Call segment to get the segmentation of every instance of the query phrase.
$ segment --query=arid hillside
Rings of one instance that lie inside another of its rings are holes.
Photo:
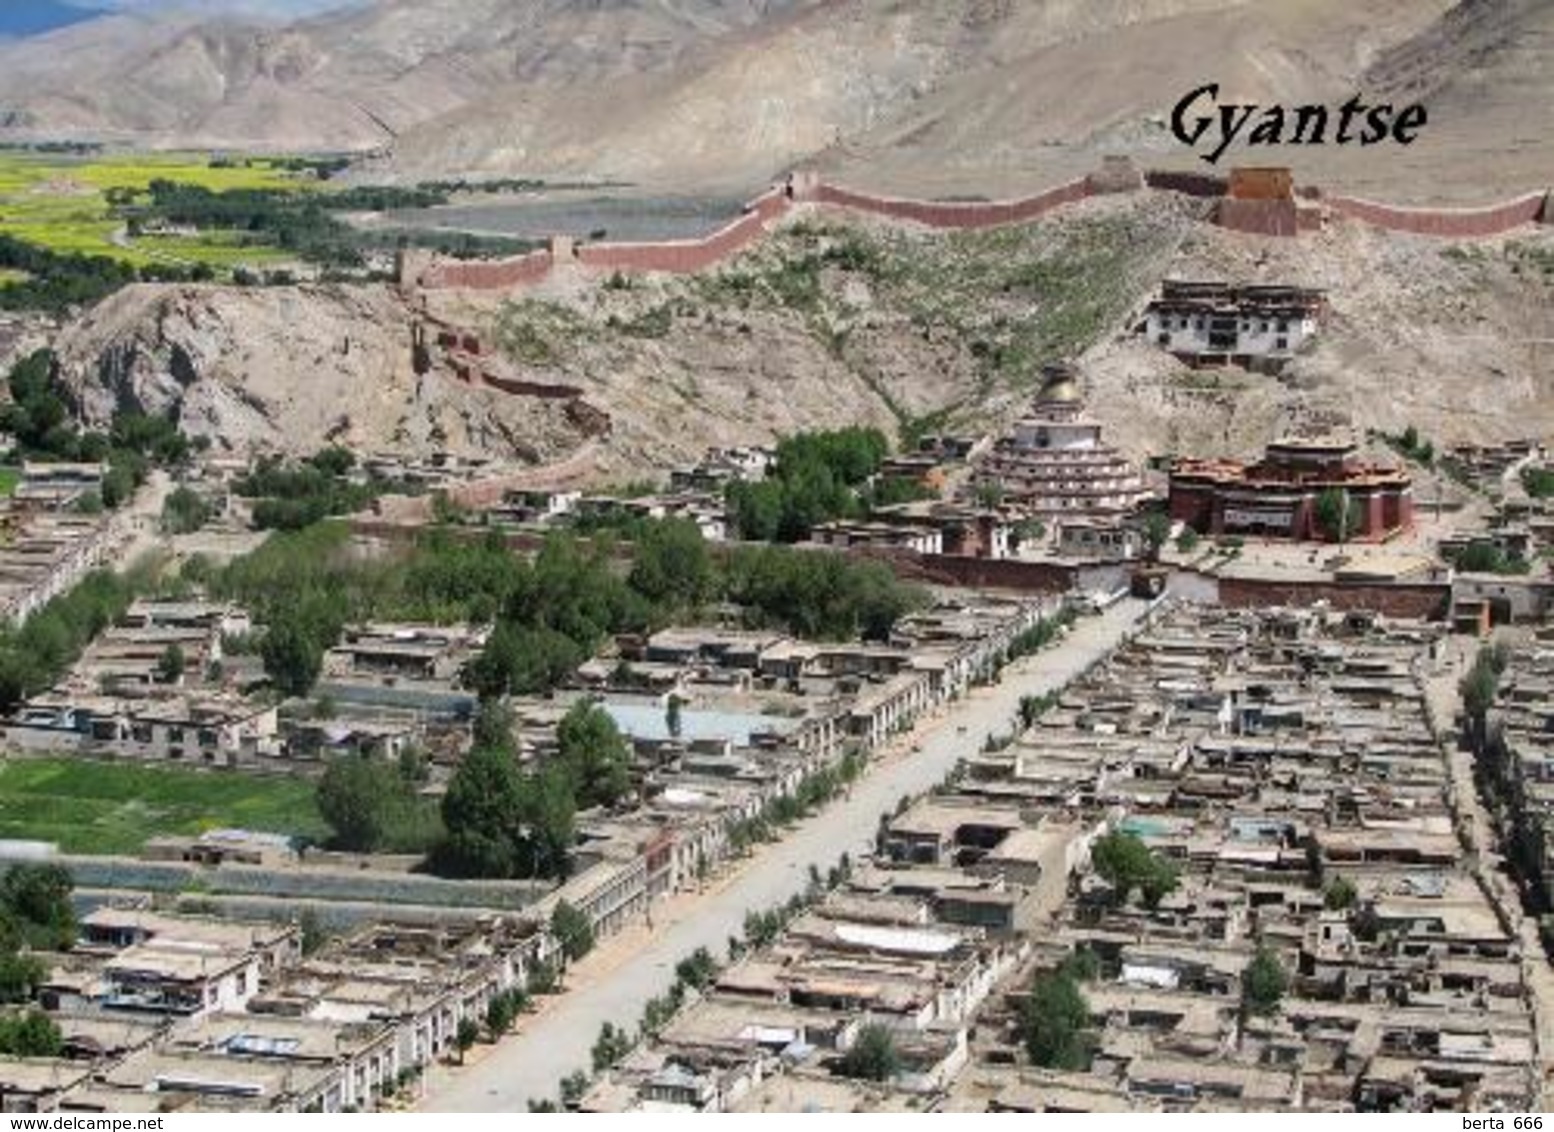
[[[1554,234],[1542,229],[1468,245],[1383,233],[1344,220],[1299,241],[1240,236],[1201,223],[1202,203],[1159,193],[1092,199],[1026,226],[942,235],[809,213],[724,269],[701,276],[628,281],[556,274],[539,290],[504,299],[439,291],[424,313],[387,288],[131,288],[60,337],[64,372],[89,418],[101,420],[116,402],[176,413],[188,431],[231,445],[313,449],[331,438],[368,450],[445,448],[526,463],[556,462],[586,446],[597,478],[619,478],[693,457],[709,444],[765,441],[798,429],[868,421],[902,435],[927,427],[1001,427],[1024,409],[1041,363],[1068,355],[1080,358],[1092,410],[1131,453],[1246,453],[1282,432],[1343,424],[1399,430],[1410,423],[1438,443],[1554,433],[1554,388],[1547,374],[1554,341]],[[1334,315],[1319,343],[1278,378],[1236,371],[1189,371],[1130,332],[1162,276],[1296,282],[1329,289]],[[437,351],[419,373],[411,360],[416,321],[476,336],[492,384],[466,383]]]
[[[1554,148],[1535,113],[1554,95],[1554,6],[1540,0],[1080,0],[714,0],[509,3],[501,0],[379,0],[365,8],[273,27],[236,19],[106,18],[0,48],[0,132],[27,137],[78,134],[153,144],[371,151],[362,179],[511,174],[625,179],[654,191],[748,190],[805,161],[864,187],[921,195],[1006,193],[1051,184],[1090,168],[1102,152],[1128,152],[1145,163],[1207,168],[1169,134],[1169,110],[1189,89],[1216,80],[1227,103],[1339,103],[1358,90],[1374,100],[1425,101],[1431,122],[1411,147],[1259,149],[1256,159],[1296,165],[1304,179],[1395,199],[1483,199],[1547,184]],[[1248,157],[1234,148],[1221,165]]]

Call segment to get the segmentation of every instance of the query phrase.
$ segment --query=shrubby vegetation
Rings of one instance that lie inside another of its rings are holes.
[[[810,432],[787,438],[779,444],[773,473],[758,483],[736,482],[728,486],[726,496],[731,518],[741,539],[768,542],[797,542],[806,539],[815,526],[834,519],[863,515],[866,505],[861,489],[878,469],[890,449],[886,438],[878,430],[854,427],[828,432]]]
[[[1019,1028],[1027,1053],[1033,1064],[1046,1068],[1065,1070],[1088,1069],[1093,1042],[1088,1032],[1091,1020],[1090,1009],[1081,989],[1079,978],[1071,967],[1066,964],[1057,970],[1037,975],[1020,1014]]]
[[[130,411],[117,413],[108,432],[82,431],[72,419],[71,408],[55,383],[55,355],[47,349],[34,352],[13,365],[7,379],[12,402],[0,409],[0,428],[14,435],[18,458],[47,462],[108,462],[101,489],[101,504],[112,510],[128,500],[153,465],[175,468],[185,465],[194,447],[171,420]]]
[[[1114,831],[1098,839],[1092,847],[1091,858],[1095,872],[1111,886],[1118,902],[1126,902],[1136,890],[1146,906],[1153,907],[1177,887],[1178,879],[1176,870],[1170,863],[1152,851],[1136,835]]]
[[[1408,425],[1400,435],[1382,434],[1382,439],[1398,453],[1408,459],[1426,466],[1434,466],[1436,458],[1434,443],[1422,438],[1417,428],[1413,425]]]
[[[1474,541],[1457,551],[1443,551],[1443,556],[1455,569],[1472,573],[1490,573],[1504,575],[1525,575],[1531,571],[1531,564],[1524,557],[1508,554],[1488,541]]]
[[[72,901],[73,879],[69,871],[55,864],[12,864],[0,880],[0,1004],[31,1002],[47,977],[49,968],[34,952],[69,949],[76,942],[77,922]],[[53,1056],[59,1052],[59,1030],[45,1016],[30,1012],[0,1018],[0,1053],[21,1056]]]
[[[1521,473],[1521,481],[1526,492],[1534,498],[1540,499],[1554,497],[1554,470],[1544,467],[1527,467]]]
[[[318,809],[334,833],[336,848],[361,852],[425,852],[437,843],[442,834],[437,805],[421,796],[419,789],[426,781],[425,761],[413,755],[389,766],[380,759],[353,755],[340,756],[330,763],[317,788]]]
[[[253,507],[253,525],[259,529],[299,530],[329,517],[347,514],[360,510],[393,485],[377,480],[356,482],[349,478],[356,459],[349,450],[330,446],[306,460],[290,463],[273,456],[260,460],[248,474],[235,481],[233,488],[236,494],[257,500]]]
[[[136,268],[109,257],[55,252],[29,244],[8,235],[0,234],[0,268],[26,273],[23,278],[0,284],[0,309],[60,312],[72,306],[91,305],[138,278]]]
[[[441,807],[447,833],[432,855],[433,870],[450,876],[495,878],[564,877],[569,869],[577,809],[596,805],[611,806],[625,798],[632,788],[629,772],[629,748],[607,713],[595,705],[579,702],[563,720],[558,731],[559,755],[533,771],[520,768],[508,729],[477,725],[477,742],[450,781]],[[498,705],[487,703],[482,714],[503,712]]]

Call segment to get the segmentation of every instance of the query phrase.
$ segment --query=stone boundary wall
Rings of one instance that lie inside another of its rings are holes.
[[[1390,230],[1439,237],[1486,237],[1500,234],[1547,217],[1545,211],[1550,194],[1534,192],[1501,204],[1472,208],[1414,208],[1400,207],[1344,196],[1327,196],[1322,200],[1332,212]]]
[[[1079,179],[1031,197],[1005,201],[975,202],[940,202],[875,196],[820,182],[806,199],[817,203],[924,225],[935,228],[958,229],[990,227],[1024,222],[1041,216],[1059,206],[1077,202],[1090,195],[1089,179]]]

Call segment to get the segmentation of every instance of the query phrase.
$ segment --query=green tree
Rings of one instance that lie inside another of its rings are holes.
[[[520,793],[520,813],[523,823],[523,831],[519,846],[521,875],[535,877],[565,877],[570,867],[570,854],[576,838],[574,790],[564,770],[558,767],[550,767],[522,781]]]
[[[550,921],[550,930],[567,962],[576,962],[592,950],[595,942],[594,929],[586,915],[565,900],[560,900],[554,909]]]
[[[1152,907],[1176,888],[1178,880],[1175,869],[1150,850],[1135,834],[1113,831],[1098,839],[1092,847],[1091,855],[1093,868],[1113,889],[1119,902],[1125,902],[1136,889],[1146,905]]]
[[[1242,976],[1242,1006],[1247,1015],[1269,1016],[1277,1012],[1286,990],[1287,980],[1284,970],[1276,955],[1264,945],[1260,944]]]
[[[480,704],[472,725],[472,747],[505,752],[512,756],[516,753],[514,730],[516,726],[516,713],[509,703],[488,699]]]
[[[456,876],[506,878],[518,875],[525,797],[524,786],[512,754],[491,748],[474,748],[465,757],[447,785],[441,809],[446,836],[436,855],[441,869]]]
[[[517,1015],[517,1009],[513,996],[508,992],[501,992],[492,996],[488,1004],[485,1019],[488,1031],[494,1040],[509,1031],[512,1027]]]
[[[391,818],[393,783],[386,768],[366,757],[347,755],[331,759],[316,789],[316,801],[321,814],[334,833],[334,843],[341,849],[357,852],[373,852],[382,847],[386,839]]]
[[[1200,542],[1200,535],[1190,527],[1185,527],[1178,536],[1175,543],[1177,550],[1184,555],[1190,554],[1196,550]]]
[[[534,695],[547,693],[566,681],[587,658],[584,648],[566,634],[547,627],[527,628],[512,622],[502,622],[492,632],[480,654],[468,665],[465,682],[483,697],[490,698],[511,694]]]
[[[677,609],[690,609],[700,604],[711,590],[713,572],[705,541],[698,526],[690,520],[672,519],[647,525],[635,541],[633,565],[629,575],[629,583],[636,590],[655,603]]]
[[[289,696],[306,696],[321,673],[324,645],[320,634],[296,616],[287,616],[271,622],[262,639],[259,650],[265,671],[278,690]]]
[[[211,518],[212,508],[204,497],[189,487],[181,485],[171,491],[164,501],[161,516],[162,529],[171,534],[189,534],[202,528]]]
[[[572,1107],[578,1104],[587,1092],[590,1082],[586,1073],[581,1070],[577,1070],[560,1081],[560,1093],[563,1104],[568,1107]]]
[[[299,918],[300,942],[303,955],[310,956],[319,952],[328,941],[330,935],[317,911],[312,906],[303,910]]]
[[[125,465],[116,463],[109,466],[102,479],[100,494],[104,506],[110,510],[115,510],[128,500],[133,494],[136,486],[133,472]]]
[[[1510,659],[1503,646],[1496,645],[1480,649],[1470,670],[1459,682],[1459,689],[1468,723],[1470,740],[1476,745],[1482,742],[1487,730],[1487,716],[1496,698],[1500,679]]]
[[[530,996],[542,996],[557,993],[560,987],[560,976],[556,965],[548,961],[537,961],[528,973],[525,984],[526,993]]]
[[[74,884],[71,872],[61,865],[24,863],[10,866],[0,880],[0,907],[3,911],[7,929],[13,940],[34,948],[49,950],[67,950],[75,944],[78,926],[72,898]]]
[[[666,701],[665,714],[665,724],[667,732],[673,737],[679,738],[683,727],[682,702],[678,695],[671,693]]]
[[[59,1057],[64,1047],[62,1034],[58,1025],[44,1014],[36,1010],[29,1010],[24,1013],[0,1017],[0,1054],[18,1057]]]
[[[601,1073],[613,1065],[628,1053],[635,1043],[625,1028],[618,1028],[609,1022],[604,1022],[591,1052],[591,1062],[595,1073]]]
[[[1168,515],[1159,511],[1151,511],[1144,515],[1142,525],[1146,545],[1151,559],[1158,559],[1161,550],[1169,536],[1172,523]]]
[[[1357,891],[1353,883],[1343,876],[1335,876],[1324,888],[1324,907],[1332,911],[1345,911],[1353,907],[1357,900]]]
[[[703,990],[717,974],[718,967],[716,961],[708,949],[704,947],[699,947],[676,965],[676,978],[679,983],[696,990]]]
[[[37,956],[8,949],[0,949],[0,1003],[15,1003],[31,1001],[48,977],[48,968]]]
[[[861,1028],[852,1045],[837,1065],[841,1075],[853,1079],[883,1082],[893,1079],[901,1070],[901,1058],[892,1034],[885,1026],[871,1022]]]
[[[1035,1065],[1051,1069],[1080,1070],[1088,1067],[1090,1052],[1087,1031],[1090,1025],[1090,1010],[1076,979],[1066,971],[1061,970],[1038,975],[1021,1010],[1020,1028],[1027,1054]]]
[[[1315,503],[1315,516],[1321,530],[1341,544],[1346,542],[1358,517],[1356,509],[1348,492],[1338,488],[1327,488],[1319,494]]]
[[[184,673],[186,662],[185,655],[180,645],[175,642],[168,645],[163,651],[158,660],[157,672],[159,678],[163,683],[174,684],[180,681]]]
[[[580,701],[570,709],[558,726],[557,736],[560,761],[574,783],[576,804],[585,809],[596,805],[612,806],[631,791],[630,747],[607,711],[595,704]]]
[[[459,1054],[459,1060],[462,1065],[467,1052],[478,1040],[480,1033],[479,1027],[474,1019],[465,1017],[459,1021],[455,1034],[455,1044]]]

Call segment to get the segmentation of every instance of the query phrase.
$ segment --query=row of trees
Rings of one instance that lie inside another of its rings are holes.
[[[632,548],[631,567],[622,575],[613,541],[604,535],[585,542],[567,533],[554,533],[528,561],[513,554],[496,531],[474,542],[438,528],[423,536],[409,554],[367,562],[349,553],[347,528],[328,522],[271,537],[262,547],[205,578],[213,594],[245,603],[270,628],[260,649],[269,675],[287,694],[306,695],[321,670],[322,658],[349,622],[372,619],[496,622],[489,642],[465,672],[466,685],[486,698],[548,692],[560,684],[612,634],[651,631],[715,600],[740,604],[751,624],[776,627],[806,638],[886,638],[897,619],[926,600],[921,590],[901,583],[887,567],[838,555],[780,547],[744,548],[716,558],[693,523],[672,519],[648,525]]]
[[[263,458],[249,473],[233,482],[235,494],[256,500],[252,508],[252,523],[257,529],[294,531],[310,526],[328,517],[349,514],[362,509],[392,485],[373,480],[358,482],[348,478],[355,464],[354,454],[344,448],[328,447],[303,462],[287,462],[278,457]]]
[[[455,255],[511,254],[532,248],[532,241],[458,233],[357,229],[341,218],[342,213],[430,207],[448,201],[448,189],[442,186],[357,186],[334,192],[312,193],[283,188],[246,188],[215,191],[203,186],[160,179],[151,182],[146,198],[122,197],[114,202],[117,214],[126,221],[133,235],[155,224],[188,225],[207,231],[228,232],[257,247],[278,247],[333,271],[348,271],[363,268],[368,252],[389,250],[402,243],[412,243]]]
[[[45,604],[18,627],[11,623],[0,627],[0,713],[10,713],[30,697],[50,687],[64,675],[92,639],[117,620],[129,606],[142,580],[138,574],[121,575],[102,569],[88,574],[77,586]]]

